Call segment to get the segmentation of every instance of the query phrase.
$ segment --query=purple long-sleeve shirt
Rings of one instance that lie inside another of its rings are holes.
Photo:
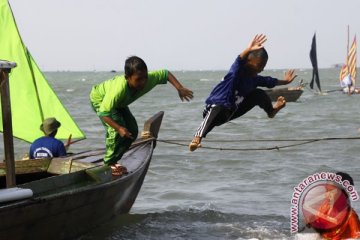
[[[277,85],[278,79],[267,76],[262,76],[258,75],[255,77],[244,77],[244,73],[245,69],[244,67],[245,61],[238,56],[228,72],[220,83],[216,85],[206,100],[206,104],[210,104],[221,105],[230,108],[234,107],[242,102],[245,97],[251,92],[259,86],[264,87],[272,88]]]

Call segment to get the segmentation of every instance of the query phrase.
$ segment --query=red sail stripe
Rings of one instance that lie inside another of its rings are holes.
[[[348,69],[347,65],[343,65],[340,72],[339,79],[340,81],[345,78],[348,74]]]
[[[355,85],[356,75],[357,55],[356,57],[357,51],[356,36],[355,36],[352,44],[348,54],[348,58],[347,63],[349,67],[348,71],[349,71],[352,77],[353,84]]]

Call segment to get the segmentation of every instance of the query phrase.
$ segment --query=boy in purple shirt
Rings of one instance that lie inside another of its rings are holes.
[[[200,147],[202,138],[206,136],[215,126],[219,126],[229,121],[241,116],[257,105],[266,112],[269,118],[273,118],[279,110],[285,107],[286,101],[281,95],[273,106],[268,95],[262,90],[257,88],[258,86],[272,88],[278,85],[283,85],[291,83],[295,78],[294,70],[289,70],[285,73],[284,80],[280,80],[275,78],[257,75],[264,69],[268,59],[267,53],[262,44],[267,40],[265,35],[261,34],[255,36],[248,46],[237,58],[224,78],[212,91],[206,101],[206,105],[203,114],[203,121],[199,127],[192,141],[189,146],[189,150],[193,151]]]

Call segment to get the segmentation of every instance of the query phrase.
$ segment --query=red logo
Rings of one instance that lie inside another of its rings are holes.
[[[351,209],[350,205],[350,201],[348,196],[345,191],[338,186],[332,183],[324,183],[318,184],[309,189],[304,196],[302,202],[302,210],[305,222],[315,229],[322,230],[328,230],[339,226],[346,220],[349,213]]]

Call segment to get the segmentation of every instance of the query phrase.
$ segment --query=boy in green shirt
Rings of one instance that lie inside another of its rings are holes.
[[[168,81],[177,89],[180,99],[188,101],[193,98],[193,91],[183,87],[175,77],[168,70],[163,70],[148,72],[146,64],[142,59],[136,56],[132,56],[126,60],[124,69],[125,75],[118,76],[94,86],[91,91],[90,96],[91,105],[99,117],[106,129],[106,151],[104,159],[105,164],[111,166],[114,175],[121,175],[127,169],[116,163],[128,149],[132,143],[136,138],[138,134],[138,128],[136,120],[127,106],[143,95],[148,92],[158,84],[166,84]]]

